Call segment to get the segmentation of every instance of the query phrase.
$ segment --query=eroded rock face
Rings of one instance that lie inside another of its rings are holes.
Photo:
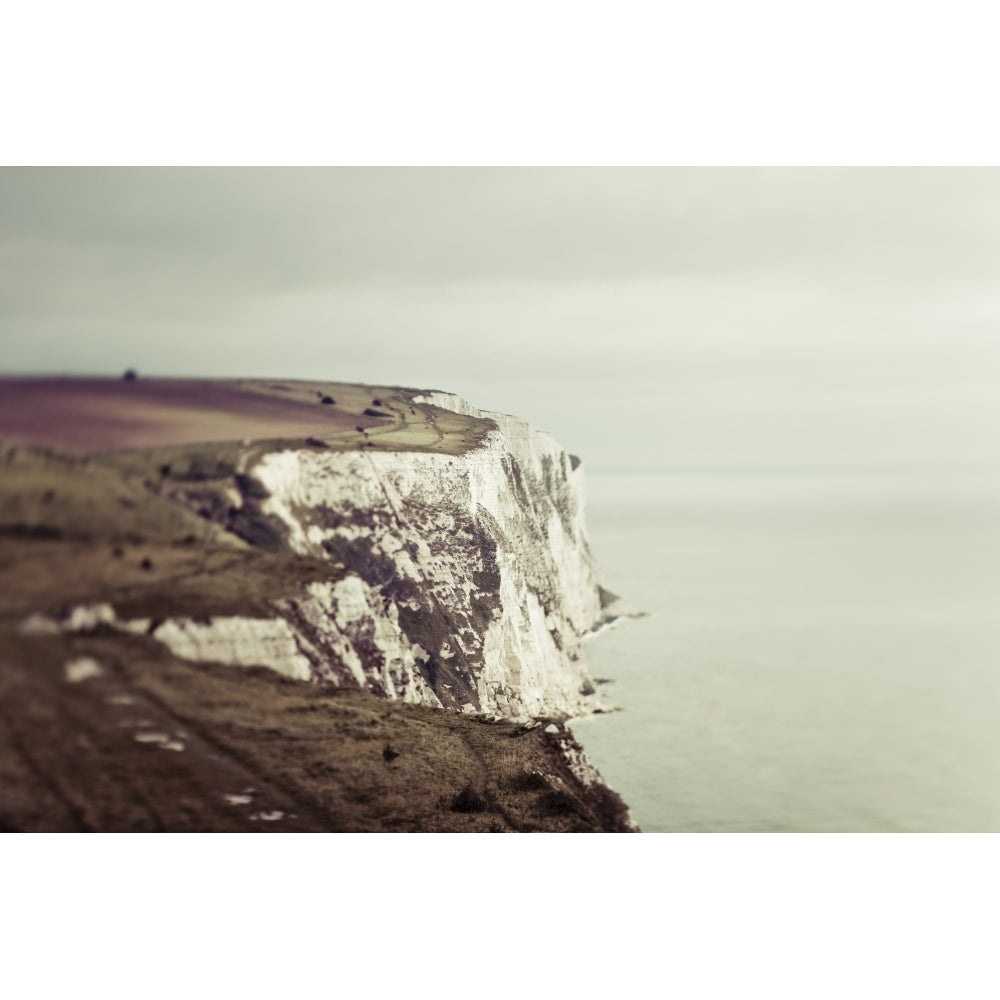
[[[464,710],[510,716],[587,713],[595,702],[580,651],[580,638],[600,620],[599,582],[583,524],[582,472],[552,438],[513,417],[479,412],[457,397],[435,393],[417,401],[491,419],[497,424],[480,447],[462,455],[415,452],[323,452],[292,449],[265,455],[251,472],[269,492],[262,511],[285,524],[289,546],[303,554],[324,555],[343,565],[356,583],[305,602],[282,602],[281,615],[304,632],[321,659],[314,666],[331,680],[356,681],[414,700]],[[337,620],[340,640],[324,637],[323,616]]]
[[[103,625],[152,635],[182,658],[242,665],[264,665],[290,677],[365,688],[387,698],[509,718],[586,715],[600,704],[582,658],[581,639],[609,618],[607,593],[601,590],[584,528],[582,469],[553,439],[516,418],[476,410],[457,397],[436,393],[414,401],[490,420],[494,425],[478,447],[459,455],[420,451],[331,451],[309,448],[267,452],[241,474],[241,494],[252,496],[255,519],[268,526],[268,543],[332,561],[335,579],[307,583],[299,594],[272,602],[272,617],[219,616],[122,621],[109,605],[78,607],[61,624],[32,620],[24,628],[81,630]]]

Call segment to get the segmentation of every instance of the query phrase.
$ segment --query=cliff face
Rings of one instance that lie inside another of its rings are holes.
[[[282,534],[284,544],[298,554],[328,559],[338,568],[339,580],[310,582],[299,596],[274,601],[272,619],[170,619],[152,633],[179,656],[235,663],[265,663],[288,675],[365,688],[389,698],[511,718],[586,714],[598,704],[581,655],[581,638],[601,621],[601,593],[583,522],[583,486],[580,465],[552,439],[517,418],[478,411],[454,395],[436,393],[412,397],[412,402],[493,422],[476,447],[461,453],[293,448],[266,452],[244,463],[242,479],[259,506],[258,516]]]
[[[0,423],[0,608],[0,829],[206,829],[620,831],[634,829],[621,799],[605,786],[562,720],[599,708],[581,653],[582,636],[625,610],[600,588],[583,527],[582,471],[552,439],[513,417],[482,413],[451,395],[338,383],[206,382],[69,383],[29,385],[41,409],[73,413],[73,435],[64,441],[64,420],[41,426],[23,443]],[[265,437],[209,440],[216,417],[228,431],[247,414],[267,424]],[[152,412],[160,416],[127,448],[106,426],[133,428]],[[111,425],[90,404],[110,407]]]

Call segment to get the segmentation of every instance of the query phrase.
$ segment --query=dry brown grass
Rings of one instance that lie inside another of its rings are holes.
[[[330,688],[284,679],[263,668],[241,668],[176,660],[153,640],[107,632],[73,636],[25,637],[13,631],[8,625],[0,631],[0,827],[21,830],[108,830],[521,831],[588,831],[617,828],[598,814],[591,796],[574,781],[552,737],[511,724],[489,724],[457,713],[381,700],[364,691]],[[90,655],[102,665],[104,674],[73,685],[65,681],[64,664],[73,656]],[[134,738],[144,732],[164,732],[184,744],[178,753]],[[465,812],[454,809],[457,796],[470,786],[485,802],[483,811]],[[251,803],[232,805],[224,797],[253,788]],[[283,815],[272,822],[253,817],[276,811]],[[386,746],[399,755],[387,762]]]

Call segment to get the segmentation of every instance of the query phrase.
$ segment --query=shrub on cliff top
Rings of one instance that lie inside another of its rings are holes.
[[[490,803],[469,783],[456,796],[451,805],[451,811],[466,813],[480,813],[488,811]]]

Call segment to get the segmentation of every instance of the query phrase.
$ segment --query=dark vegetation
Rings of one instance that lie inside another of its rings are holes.
[[[489,811],[489,803],[485,796],[479,793],[470,782],[455,797],[451,806],[452,811],[463,813],[482,813]]]

